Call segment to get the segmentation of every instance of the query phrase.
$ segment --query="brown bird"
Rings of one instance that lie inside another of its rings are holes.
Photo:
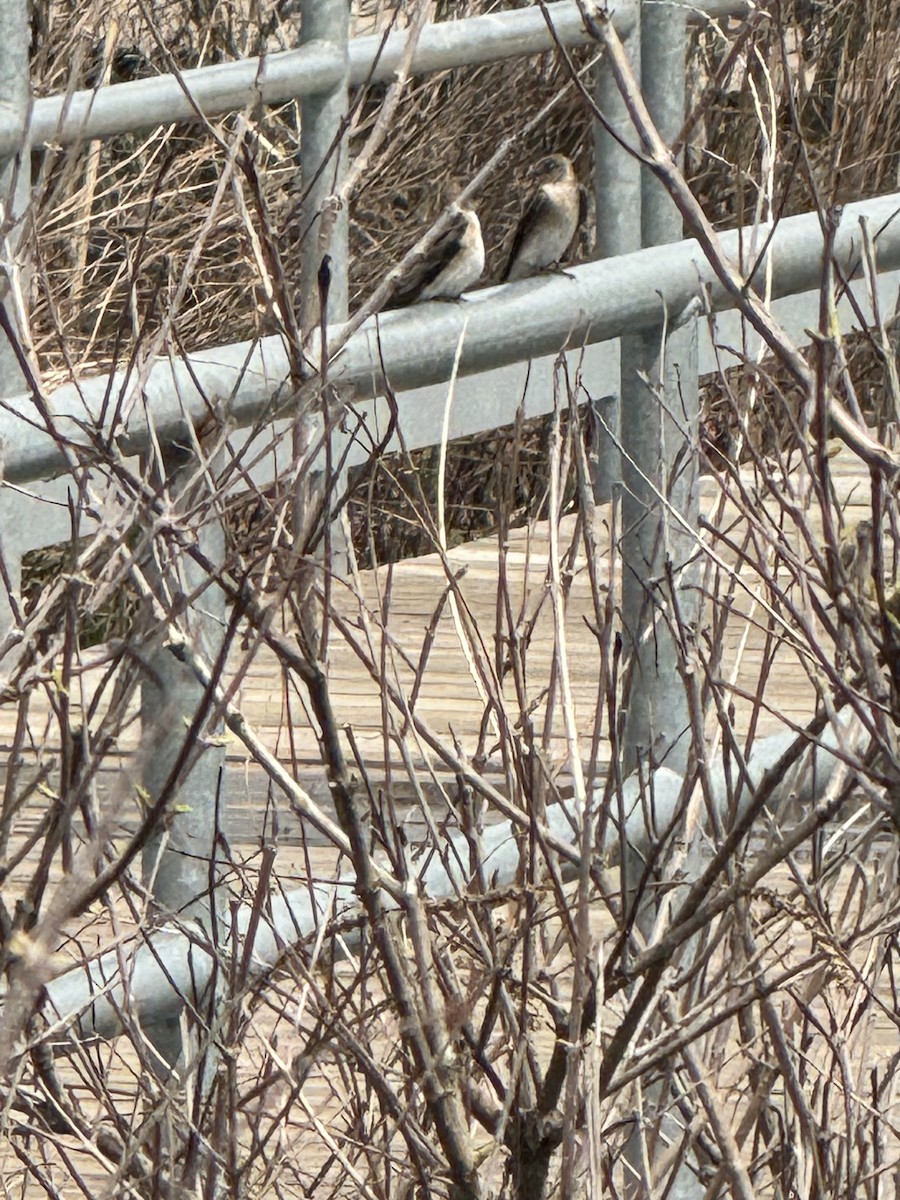
[[[531,197],[516,230],[503,281],[512,281],[524,278],[556,265],[563,257],[578,229],[582,204],[581,191],[571,161],[562,154],[554,154],[540,160],[532,169],[538,185]]]
[[[874,544],[874,532],[872,520],[865,518],[845,532],[840,542],[839,549],[840,560],[847,579],[855,593],[861,597],[865,596],[872,587],[872,579]]]
[[[485,264],[485,251],[479,218],[473,209],[460,207],[455,201],[448,205],[453,214],[451,225],[432,247],[427,257],[415,266],[399,284],[386,308],[398,308],[418,301],[442,298],[456,299],[481,278]]]

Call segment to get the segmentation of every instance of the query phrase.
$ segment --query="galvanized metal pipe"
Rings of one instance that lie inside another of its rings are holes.
[[[692,239],[574,268],[563,275],[541,277],[471,294],[459,302],[433,302],[394,312],[368,322],[349,340],[330,373],[366,397],[380,393],[386,373],[396,391],[447,381],[459,342],[465,328],[460,370],[466,375],[559,352],[559,348],[593,344],[657,326],[664,310],[674,319],[702,292],[717,312],[731,308],[731,299],[696,242]],[[278,336],[199,352],[182,361],[160,360],[151,370],[142,391],[146,400],[125,431],[113,431],[121,453],[136,454],[149,445],[145,407],[162,441],[185,437],[186,421],[205,422],[212,402],[235,428],[283,411],[290,403],[287,350]],[[57,389],[47,400],[56,417],[52,433],[34,426],[35,412],[30,395],[15,396],[0,409],[0,463],[5,479],[18,483],[53,477],[67,468],[56,438],[64,437],[90,455],[96,454],[95,424],[108,392],[128,391],[128,374],[92,377]],[[771,240],[773,298],[816,288],[821,276],[822,234],[818,214],[810,213],[780,220]],[[836,257],[843,273],[860,273],[858,220],[865,217],[875,233],[880,270],[900,268],[900,193],[847,204],[836,239]],[[749,230],[734,230],[719,235],[722,252],[740,262],[741,246],[749,243]],[[339,328],[329,332],[330,345],[338,344]]]
[[[224,724],[205,718],[187,748],[191,758],[169,795],[165,819],[151,832],[142,855],[143,874],[160,912],[199,922],[211,944],[219,945],[225,916],[218,853],[226,815],[222,784],[225,762]],[[141,784],[151,804],[161,797],[182,758],[194,719],[208,711],[206,692],[191,668],[169,650],[164,626],[145,651],[150,666],[141,683],[141,723],[142,729]],[[145,573],[160,597],[169,592],[186,596],[202,588],[200,598],[180,617],[194,647],[210,664],[219,661],[226,620],[226,601],[223,591],[185,554],[174,563],[150,562]],[[196,459],[181,452],[163,453],[166,485],[177,509],[198,506],[200,483],[185,497],[184,484],[196,470]],[[153,1025],[146,1033],[170,1070],[190,1060],[178,1018]],[[222,565],[225,559],[225,534],[215,506],[211,505],[209,514],[196,531],[196,542],[210,562]],[[214,1047],[206,1049],[202,1087],[208,1088],[214,1069]],[[192,999],[203,1012],[212,1010],[202,987],[192,993]]]
[[[594,121],[594,175],[596,242],[596,258],[614,258],[641,249],[641,169],[639,160],[621,145],[618,138],[634,146],[635,137],[631,119],[607,60],[603,58],[598,67],[594,99],[606,122]],[[620,434],[621,430],[621,386],[613,386],[607,395],[594,399],[594,461],[592,465],[593,495],[597,503],[609,503],[621,478]],[[632,18],[630,30],[621,37],[631,62],[640,63],[641,22]]]
[[[659,613],[671,609],[666,585],[667,563],[677,575],[694,550],[680,523],[672,520],[660,494],[695,528],[698,513],[699,439],[699,394],[696,319],[674,329],[671,312],[661,315],[658,325],[622,341],[622,384],[623,502],[622,589],[625,641],[634,669],[623,742],[624,768],[632,771],[640,760],[684,770],[689,746],[687,705],[678,669],[679,653],[675,639]],[[672,144],[684,123],[687,22],[682,5],[645,0],[641,30],[640,79],[649,114],[666,144]],[[646,248],[677,242],[682,236],[682,218],[670,195],[648,168],[641,169],[641,242]],[[690,624],[698,605],[690,587],[679,588],[679,601],[684,619]]]
[[[610,129],[597,120],[594,131],[594,181],[596,205],[596,258],[610,258],[633,252],[641,248],[641,171],[639,161],[619,144],[616,135],[638,149],[638,144],[629,113],[607,62],[603,60],[598,66],[595,93],[596,104]],[[639,66],[641,49],[641,24],[632,19],[628,33],[620,35],[631,62]]]
[[[26,210],[30,188],[30,156],[26,147],[16,143],[4,153],[0,149],[0,227],[6,230],[5,245],[0,248],[0,259],[8,262],[7,272],[0,271],[0,301],[14,330],[19,325],[12,301],[16,258],[20,241],[20,222]],[[29,29],[27,0],[8,0],[3,10],[3,34],[0,38],[0,113],[20,125],[29,110]],[[34,502],[8,489],[0,491],[0,552],[11,592],[16,595],[20,592],[22,554],[26,548],[25,538],[33,513]],[[0,331],[0,398],[5,399],[21,391],[24,381],[14,349],[5,335]],[[13,608],[7,588],[0,582],[0,641],[13,622]]]
[[[167,75],[35,100],[28,129],[33,144],[68,144],[149,129],[159,125],[215,117],[246,106],[279,103],[332,90],[344,77],[344,64],[340,48],[322,42],[277,54],[186,70],[178,76]],[[534,7],[430,25],[423,31],[412,60],[412,73],[420,74],[545,51],[555,45],[541,11]],[[391,35],[382,49],[380,36],[352,38],[349,51],[349,84],[358,86],[368,80],[389,82],[400,63],[407,40],[404,30]],[[557,39],[570,47],[591,41],[576,3],[569,0],[547,4]],[[0,158],[15,150],[24,136],[23,116],[0,108]],[[693,7],[699,18],[741,15],[749,10],[748,0],[703,0]],[[626,33],[633,6],[627,4],[615,14],[617,28]]]
[[[671,517],[668,505],[697,528],[699,456],[698,448],[699,400],[696,318],[679,327],[664,313],[657,326],[621,340],[622,531],[622,627],[629,681],[626,716],[619,749],[623,774],[638,770],[642,778],[655,777],[659,766],[685,773],[690,744],[688,710],[679,667],[679,644],[661,612],[672,613],[668,568],[678,577],[677,596],[681,615],[690,624],[697,611],[696,597],[679,573],[696,548],[679,522]],[[687,23],[683,6],[667,0],[644,0],[641,10],[639,57],[632,59],[650,115],[665,142],[671,145],[684,123]],[[659,246],[682,239],[681,216],[671,197],[648,168],[640,168],[640,223],[642,247]],[[659,913],[656,888],[643,888],[647,859],[639,844],[626,841],[621,880],[630,905],[637,905],[637,925],[650,938]],[[667,1086],[649,1081],[644,1094],[647,1120],[658,1121],[664,1137],[677,1139],[681,1131],[668,1114],[670,1099]],[[669,1189],[673,1200],[699,1200],[704,1191],[689,1158],[678,1167]],[[624,1156],[639,1175],[646,1148],[641,1117],[625,1144]],[[684,879],[666,879],[670,887],[685,887]]]
[[[325,41],[341,50],[345,71],[337,85],[328,92],[307,98],[301,106],[301,158],[303,182],[300,259],[300,314],[304,335],[321,323],[320,303],[326,301],[326,321],[343,323],[349,312],[349,213],[346,203],[336,201],[348,168],[349,141],[343,135],[349,107],[347,60],[350,15],[348,0],[300,0],[302,40]],[[295,494],[294,530],[300,544],[311,513],[317,511],[330,482],[319,472],[297,478]],[[321,411],[301,416],[292,429],[294,461],[301,461],[312,444],[317,441],[323,424]],[[342,539],[340,522],[332,522],[329,531],[326,569],[346,573],[346,554],[333,552]],[[309,639],[318,639],[316,607],[307,602],[302,606]],[[315,572],[308,563],[301,569],[300,594],[311,597]],[[334,461],[340,461],[339,445],[340,433],[329,431]],[[318,278],[327,258],[327,289]]]
[[[336,50],[343,70],[330,90],[307,97],[301,107],[301,165],[304,196],[301,224],[303,240],[300,252],[303,325],[307,328],[318,322],[317,278],[321,262],[326,254],[331,258],[328,310],[328,321],[342,322],[348,318],[349,219],[346,205],[341,205],[333,212],[326,212],[328,198],[338,192],[347,169],[347,146],[341,135],[349,108],[347,47],[349,32],[349,11],[347,0],[301,0],[301,34],[304,43],[324,43]]]
[[[132,947],[122,947],[69,970],[46,984],[44,1011],[53,1019],[75,1024],[74,1036],[112,1038],[123,1031],[123,1013],[136,1014],[144,1027],[177,1016],[187,998],[202,990],[210,978],[214,959],[201,937],[182,930],[158,929]],[[349,872],[333,882],[324,881],[272,896],[257,924],[248,970],[255,975],[275,964],[288,946],[300,944],[317,933],[322,921],[359,913],[355,874]],[[668,828],[677,817],[683,786],[683,777],[663,767],[652,780],[653,812],[648,812],[646,792],[632,776],[623,785],[624,832],[609,824],[601,853],[614,858],[622,838],[648,856],[657,842],[659,828]],[[797,768],[779,786],[769,802],[776,810],[781,804],[810,805],[823,794],[848,745],[846,730],[829,727]],[[710,773],[714,803],[719,813],[747,810],[766,771],[774,765],[795,739],[793,730],[756,740],[748,762],[748,775],[735,798],[733,784],[721,766]],[[423,854],[422,891],[433,900],[453,898],[468,884],[469,842],[460,832],[449,832],[445,854]],[[520,840],[509,820],[486,828],[482,836],[483,864],[499,888],[514,881],[520,869]],[[577,826],[564,803],[547,808],[545,829],[577,855],[580,849]],[[248,931],[254,924],[254,904],[243,904],[236,913],[234,937],[227,931],[222,943],[242,960]],[[342,935],[347,946],[358,944],[359,929],[350,927]],[[562,858],[563,876],[571,876],[572,862]],[[386,905],[393,908],[394,900],[385,896]]]

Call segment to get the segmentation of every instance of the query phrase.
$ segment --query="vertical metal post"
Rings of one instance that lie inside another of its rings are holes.
[[[596,258],[614,257],[641,249],[641,170],[639,162],[619,144],[613,135],[597,121],[594,128],[594,183],[596,218]],[[617,438],[620,434],[623,391],[620,385],[619,394],[600,398],[594,402],[598,420],[593,482],[595,503],[608,503],[622,479],[621,456],[613,438],[605,435],[604,426]],[[605,61],[601,61],[597,73],[595,92],[597,105],[612,129],[627,141],[634,142],[633,126],[612,72]],[[639,5],[634,5],[630,26],[622,32],[623,44],[632,62],[639,63],[641,30]]]
[[[621,146],[614,136],[598,122],[594,128],[594,159],[596,210],[596,246],[598,258],[613,257],[641,249],[641,211],[642,191],[641,168],[639,162]],[[597,105],[613,131],[633,145],[636,140],[631,120],[612,72],[604,59],[598,66],[595,92]],[[631,63],[639,64],[641,51],[641,29],[639,10],[635,10],[627,30],[622,32],[622,41]]]
[[[164,826],[156,830],[144,848],[143,869],[158,906],[182,919],[199,921],[213,940],[220,928],[218,901],[218,839],[221,828],[225,750],[220,738],[222,726],[209,730],[204,723],[200,736],[213,738],[171,797]],[[152,803],[160,795],[183,752],[188,729],[204,701],[204,690],[190,666],[171,654],[162,635],[141,692],[141,718],[146,759],[142,771],[142,783]],[[210,665],[215,663],[222,644],[225,613],[225,597],[218,587],[211,584],[184,618],[191,645]],[[177,1019],[151,1028],[147,1033],[171,1069],[187,1058]],[[224,532],[218,520],[210,520],[198,534],[198,544],[210,562],[222,563],[225,555]],[[178,590],[185,595],[204,583],[206,577],[191,559],[183,558],[178,565],[180,576]],[[191,467],[177,451],[166,456],[167,485],[176,496],[180,481]],[[208,1084],[214,1062],[208,1052],[205,1076]]]
[[[349,105],[349,90],[346,78],[330,92],[305,98],[301,105],[301,164],[304,201],[301,226],[305,234],[301,248],[300,307],[304,334],[319,324],[319,273],[326,255],[330,260],[326,321],[339,323],[347,320],[349,300],[348,268],[349,254],[349,222],[347,206],[338,199],[347,168],[348,145],[343,133]],[[349,0],[301,0],[301,44],[323,40],[337,49],[348,65]],[[323,486],[334,486],[343,493],[342,481],[325,480],[318,472],[315,479],[298,480],[294,529],[298,536],[305,527],[309,506],[314,503]],[[303,455],[321,427],[322,416],[312,414],[297,421],[294,438],[295,460]],[[331,524],[331,559],[326,568],[342,575],[346,570],[340,522]],[[308,639],[317,640],[311,609],[307,603],[303,607],[309,620]],[[340,458],[339,434],[331,434],[332,462]],[[312,573],[308,571],[300,586],[308,592]]]
[[[663,762],[674,770],[683,770],[689,751],[686,699],[677,669],[678,649],[662,610],[671,615],[666,582],[669,569],[680,582],[679,607],[689,622],[696,611],[696,595],[680,573],[693,548],[679,523],[668,520],[666,507],[657,498],[657,490],[695,526],[697,511],[699,396],[697,369],[696,321],[674,328],[681,314],[662,313],[659,327],[643,336],[622,340],[622,437],[629,456],[623,468],[623,611],[626,615],[626,639],[632,654],[635,674],[630,693],[624,748],[626,770],[642,763],[650,768]],[[664,139],[675,139],[684,120],[684,84],[687,26],[684,6],[647,0],[642,7],[641,52],[643,91],[650,113]],[[682,237],[681,216],[667,193],[650,172],[643,171],[641,195],[642,242],[646,247],[676,241]]]
[[[21,125],[22,141],[18,154],[0,162],[0,298],[14,329],[17,325],[14,305],[10,301],[14,262],[20,240],[20,222],[27,208],[30,192],[30,158],[26,137],[26,126],[29,103],[29,43],[28,0],[6,0],[3,7],[3,34],[0,38],[0,111]],[[13,595],[20,595],[22,553],[26,547],[22,536],[29,522],[22,519],[23,511],[31,508],[31,503],[15,492],[3,487],[0,491],[0,552]],[[0,330],[0,399],[27,391],[13,348]],[[12,610],[6,588],[0,584],[0,635],[11,626]]]
[[[623,630],[632,673],[622,747],[624,773],[639,767],[646,778],[661,763],[679,772],[686,768],[690,745],[687,700],[677,667],[679,648],[667,622],[673,618],[668,579],[675,579],[680,617],[692,623],[698,610],[696,593],[682,571],[694,548],[679,522],[671,521],[662,496],[695,527],[698,510],[698,463],[699,395],[696,320],[677,328],[680,313],[661,313],[660,325],[649,333],[621,340],[623,492],[622,596]],[[651,116],[664,140],[673,142],[684,121],[687,35],[686,8],[669,0],[642,0],[640,24],[641,88]],[[641,170],[641,244],[645,247],[681,240],[681,216],[665,189],[648,170]],[[684,1131],[668,1114],[670,1099],[662,1083],[644,1089],[644,1122],[657,1110],[660,1135],[677,1143]],[[673,1200],[699,1200],[705,1190],[687,1161],[679,1167],[668,1191]],[[628,849],[625,856],[625,884],[632,904],[646,864],[639,854]],[[651,890],[638,911],[637,924],[647,936],[652,930],[657,909]],[[638,1168],[642,1160],[642,1132],[637,1124],[626,1151],[626,1159]],[[687,873],[694,869],[692,850]]]
[[[346,205],[335,206],[331,198],[336,196],[346,173],[348,148],[341,136],[349,105],[348,86],[346,80],[330,92],[305,98],[301,105],[301,167],[305,200],[302,227],[306,233],[301,250],[301,290],[304,327],[312,327],[318,320],[317,278],[322,260],[327,253],[332,261],[328,303],[328,320],[333,323],[347,320],[348,296],[349,219]],[[348,63],[349,0],[301,0],[301,44],[323,40],[335,47]]]

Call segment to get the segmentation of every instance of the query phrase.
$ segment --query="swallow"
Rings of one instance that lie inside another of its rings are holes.
[[[420,301],[436,299],[458,299],[461,294],[480,279],[485,267],[485,252],[480,221],[474,210],[462,207],[454,202],[448,206],[453,214],[450,226],[431,248],[426,258],[414,267],[400,283],[387,307],[396,308]]]
[[[576,234],[581,216],[582,194],[571,161],[562,154],[554,154],[540,160],[532,170],[539,184],[530,199],[516,230],[509,258],[502,280],[506,282],[528,277],[559,263]]]
[[[839,544],[839,555],[841,564],[851,588],[860,596],[865,596],[872,587],[872,579],[874,548],[874,533],[872,521],[864,517],[855,527],[846,531]]]

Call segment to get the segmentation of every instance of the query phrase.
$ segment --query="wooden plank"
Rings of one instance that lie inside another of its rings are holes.
[[[754,694],[763,663],[771,668],[765,698],[772,711],[762,713],[759,733],[779,728],[779,715],[802,724],[812,712],[815,695],[808,668],[785,639],[768,650],[765,641],[766,609],[739,588],[725,638],[721,678],[734,678],[736,693]],[[328,796],[316,738],[296,694],[287,701],[281,670],[271,651],[261,647],[245,671],[234,699],[265,744],[288,763],[290,758],[289,720],[300,783],[314,794]],[[466,754],[474,754],[484,717],[484,705],[462,650],[449,606],[445,604],[416,702],[416,713],[449,742],[457,739]],[[547,524],[511,532],[506,559],[515,613],[540,611],[528,655],[528,697],[535,705],[533,719],[539,729],[546,710],[545,697],[555,650],[551,609],[545,594],[550,545]],[[380,690],[347,644],[333,631],[331,664],[332,698],[338,724],[352,726],[374,780],[381,784],[390,774],[393,788],[404,771],[398,746],[389,742],[386,762]],[[566,624],[571,682],[584,761],[589,758],[596,708],[600,649],[587,624],[596,621],[584,556],[578,554],[569,593]],[[447,587],[446,570],[437,554],[395,564],[392,570],[389,630],[412,662],[419,660],[427,629]],[[470,613],[478,625],[487,658],[493,670],[499,554],[496,539],[485,539],[455,548],[449,556],[452,569],[467,568],[458,586]],[[235,739],[228,745],[228,789],[244,787],[245,803],[263,803],[269,783]],[[342,588],[335,589],[336,600],[348,621],[358,616],[360,599],[369,606],[375,640],[379,603],[387,582],[387,568],[361,573],[361,599]],[[839,494],[853,500],[852,512],[863,512],[868,501],[868,480],[850,454],[843,453],[831,464]],[[45,758],[59,755],[50,706],[41,694],[36,694],[30,717],[30,732]],[[140,733],[134,720],[120,739],[108,778],[132,760]],[[555,713],[548,765],[565,776],[565,746],[561,716]],[[10,748],[16,712],[9,706],[0,712],[0,745]],[[414,675],[395,652],[390,659],[394,680],[408,692]],[[753,705],[735,695],[736,725],[742,731],[749,721]],[[519,719],[514,690],[508,679],[502,693],[511,720]],[[561,545],[566,546],[575,533],[575,518],[569,515],[560,526]],[[99,668],[86,673],[83,692],[90,696],[100,677]],[[745,567],[741,577],[752,594],[759,590],[759,579]],[[717,496],[711,480],[703,484],[704,504],[712,508]],[[602,548],[608,541],[601,511],[595,532]],[[724,506],[724,522],[740,520],[734,504]],[[237,671],[244,652],[236,648],[228,665]],[[412,760],[421,760],[420,746],[408,738]],[[604,576],[608,560],[604,556],[599,568]],[[240,786],[238,775],[252,782]]]

